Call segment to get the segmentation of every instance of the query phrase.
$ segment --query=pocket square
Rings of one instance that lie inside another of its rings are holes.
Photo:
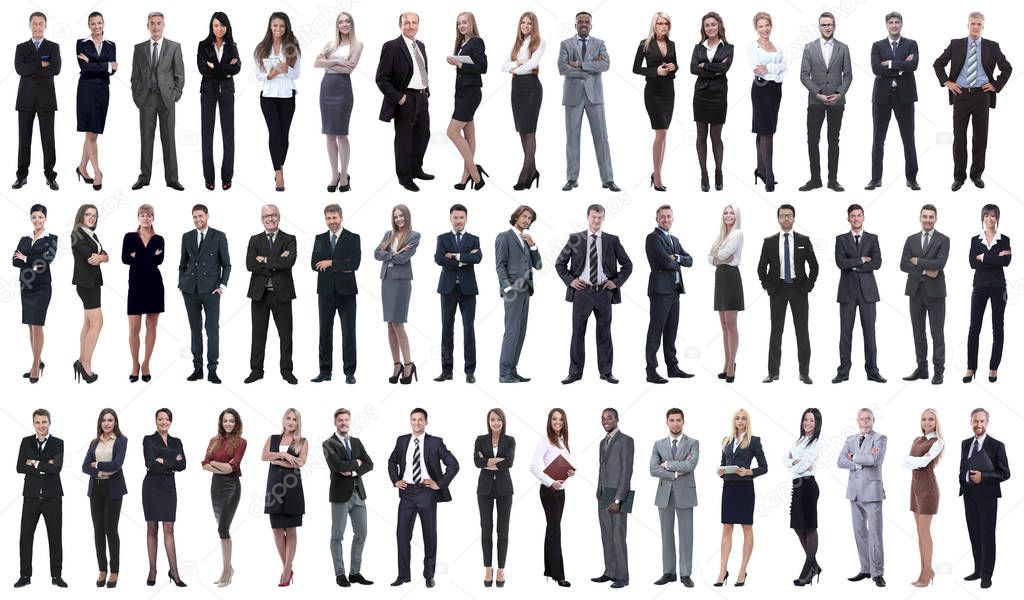
[[[803,250],[807,247],[803,246],[797,246],[796,249],[799,250]]]

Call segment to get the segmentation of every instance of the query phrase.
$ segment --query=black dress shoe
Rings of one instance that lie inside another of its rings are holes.
[[[955,192],[961,189],[964,184],[964,180],[956,180],[952,183],[951,187],[951,191]]]
[[[310,381],[316,383],[331,381],[333,375],[329,374],[319,373],[316,377],[311,379]]]
[[[577,180],[569,180],[562,186],[562,191],[569,191],[579,186]]]
[[[187,381],[197,381],[202,379],[204,375],[202,367],[196,367],[192,373],[187,377]]]
[[[451,372],[442,372],[441,374],[434,378],[434,381],[439,382],[447,381],[453,379],[453,376]]]
[[[402,585],[406,583],[410,583],[411,580],[408,578],[398,577],[390,584],[392,587],[396,587]]]
[[[50,189],[54,191],[58,191],[59,190],[59,186],[57,183],[55,178],[51,179],[47,179],[46,181],[47,185]]]
[[[822,182],[819,180],[815,180],[811,179],[803,185],[798,188],[798,191],[804,192],[813,190],[818,189],[822,187]]]
[[[20,588],[30,584],[31,582],[30,577],[21,576],[15,583],[13,587],[16,588]]]
[[[651,372],[647,374],[646,379],[647,382],[655,384],[664,384],[669,383],[667,379],[662,377],[656,372]]]
[[[368,580],[359,573],[352,573],[349,577],[349,582],[362,585],[371,585],[375,582]]]
[[[23,177],[17,177],[15,182],[11,185],[12,189],[19,189],[27,184],[27,178]]]
[[[690,588],[694,587],[694,583],[690,577],[688,576],[682,576],[680,577],[680,581],[684,586],[685,587]]]
[[[435,179],[435,177],[433,174],[429,174],[422,171],[418,171],[420,172],[413,173],[412,178],[414,179],[418,179],[427,181]]]
[[[599,378],[611,384],[618,384],[619,380],[612,375],[614,374],[609,373],[603,374]]]
[[[809,376],[805,374],[801,374],[798,379],[803,383],[809,385],[813,384],[813,382]]]
[[[660,578],[654,582],[654,585],[664,585],[670,582],[674,582],[677,578],[674,573],[666,573]]]
[[[210,383],[217,384],[222,384],[221,379],[217,375],[216,370],[210,368],[207,378]]]
[[[613,578],[604,574],[600,576],[591,578],[591,581],[597,583],[602,583],[610,581],[613,581]]]
[[[140,189],[149,185],[149,181],[144,180],[141,177],[131,186],[131,190],[136,191]]]
[[[257,371],[253,370],[244,380],[244,384],[249,384],[262,379],[264,377],[264,373],[261,371]]]
[[[525,377],[521,375],[517,372],[513,372],[512,375],[513,376],[521,382],[527,382],[531,381],[531,378]]]
[[[867,380],[872,381],[878,383],[885,383],[888,381],[878,373],[867,374]]]
[[[474,374],[472,373],[466,373],[465,375],[466,383],[470,384],[474,384],[476,383],[476,379]]]
[[[944,379],[943,373],[937,371],[933,376],[931,382],[934,385],[940,385],[943,383]]]
[[[843,382],[848,381],[849,377],[848,375],[837,374],[831,381],[834,384],[842,383]]]
[[[291,385],[297,385],[298,381],[296,377],[295,377],[293,373],[287,372],[289,373],[282,373],[282,379]]]
[[[858,582],[867,579],[871,578],[871,574],[862,572],[852,577],[848,578],[848,581],[854,582]]]
[[[499,377],[499,383],[518,383],[521,381],[513,375],[503,375]]]
[[[927,368],[921,368],[919,367],[913,372],[909,375],[902,378],[905,381],[913,381],[921,379],[929,379],[929,374]]]
[[[417,192],[421,190],[416,183],[410,180],[406,182],[399,182],[406,190],[413,192]]]
[[[177,191],[184,191],[184,186],[175,180],[174,182],[170,182],[166,183],[166,187],[173,189]]]
[[[557,583],[559,587],[570,587],[571,583],[566,580],[561,580],[557,582]]]
[[[878,188],[882,186],[882,182],[875,180],[871,180],[865,185],[864,189],[869,191]]]
[[[669,369],[668,374],[668,378],[691,378],[695,376],[682,370],[676,367]]]
[[[909,188],[913,191],[920,191],[921,187],[920,186],[916,180],[908,180],[906,184],[908,188]]]
[[[603,182],[602,187],[609,190],[613,192],[620,192],[621,190],[615,183],[614,181]]]
[[[778,380],[780,375],[776,374],[769,374],[769,375],[765,377],[762,381],[762,383],[770,383]]]
[[[833,180],[828,182],[827,187],[833,191],[838,192],[844,192],[845,188],[837,181]]]
[[[629,582],[626,580],[618,580],[614,581],[610,587],[612,589],[620,589],[625,587],[629,585]]]
[[[566,378],[561,381],[562,384],[565,385],[573,383],[582,379],[582,374],[576,374],[570,373]]]
[[[967,576],[963,577],[964,581],[975,581],[981,579],[981,575],[977,573],[972,573]]]
[[[886,583],[883,576],[879,575],[880,576],[873,577],[872,579],[877,587],[885,587]]]
[[[345,575],[337,575],[336,578],[336,584],[341,587],[350,587],[351,583]]]
[[[63,580],[61,576],[56,576],[51,578],[51,583],[55,586],[61,588],[67,588],[68,584]]]
[[[992,586],[992,582],[991,578],[983,577],[981,580],[980,587],[983,589],[987,589],[991,587]]]
[[[347,374],[345,377],[345,383],[350,385],[356,383],[356,380],[353,374]]]
[[[432,578],[426,578],[425,581],[425,586],[428,588],[433,588],[435,585],[435,580]]]
[[[972,182],[977,188],[982,189],[986,186],[985,185],[984,181],[980,178],[972,178]]]

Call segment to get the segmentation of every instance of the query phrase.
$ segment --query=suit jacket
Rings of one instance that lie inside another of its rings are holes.
[[[178,287],[182,292],[194,294],[208,294],[218,287],[227,285],[231,268],[226,237],[221,231],[208,227],[201,247],[198,243],[197,230],[193,229],[183,234],[181,245],[181,258],[179,264],[179,280]]]
[[[979,491],[994,494],[995,498],[1001,497],[1001,482],[1011,478],[1004,444],[990,436],[986,436],[985,442],[982,446],[982,452],[988,455],[994,470],[981,472],[982,478],[981,484],[975,484],[967,480],[968,466],[968,456],[975,439],[973,436],[962,441],[959,469],[959,495],[963,495],[968,490]]]
[[[132,64],[132,71],[130,79],[133,100],[136,106],[141,108],[146,96],[152,85],[152,72],[156,70],[157,80],[157,87],[164,105],[169,108],[181,98],[185,82],[185,75],[180,44],[164,37],[160,42],[157,66],[151,65],[152,43],[150,39],[135,45]]]
[[[712,60],[708,60],[707,48],[701,42],[695,45],[691,56],[690,67],[691,74],[696,75],[695,92],[704,91],[711,93],[726,93],[728,88],[727,72],[733,64],[734,46],[721,41]],[[698,67],[702,62],[705,67]]]
[[[847,45],[833,38],[833,47],[830,58],[830,62],[826,65],[824,61],[824,56],[819,38],[806,44],[802,55],[800,77],[801,82],[808,91],[808,104],[813,105],[822,105],[816,94],[828,95],[835,93],[841,94],[836,105],[845,105],[847,91],[852,83],[853,74],[849,49]]]
[[[48,234],[32,244],[32,236],[24,236],[19,241],[16,251],[26,256],[25,260],[12,258],[13,266],[19,268],[19,281],[23,290],[31,290],[41,286],[46,287],[51,285],[52,279],[50,265],[55,258],[58,250],[58,240],[56,234]]]
[[[860,442],[860,433],[855,434],[848,437],[841,452],[838,457],[837,467],[849,470],[846,498],[852,501],[869,502],[880,502],[885,499],[885,494],[882,479],[882,465],[884,460],[887,442],[886,436],[873,431],[865,434],[864,443]],[[872,454],[872,448],[877,448],[877,453]],[[853,452],[852,460],[847,456]]]
[[[852,232],[836,236],[835,245],[835,263],[841,271],[837,295],[837,302],[855,302],[860,295],[868,302],[878,302],[880,298],[874,275],[874,271],[880,268],[882,261],[877,235],[862,231],[858,250]],[[861,258],[870,256],[870,261],[865,263]]]
[[[605,488],[616,488],[615,500],[625,501],[628,493],[631,489],[630,485],[633,470],[634,448],[634,439],[617,429],[610,441],[606,443],[603,437],[599,444],[599,466],[596,497],[599,501]]]
[[[982,240],[984,235],[971,237],[969,263],[974,272],[973,287],[977,288],[994,287],[1006,287],[1004,268],[1009,266],[1013,255],[999,256],[1000,252],[1011,249],[1009,236],[999,233],[1000,238],[989,249]],[[977,255],[982,255],[981,262],[976,259]]]
[[[239,74],[241,67],[241,61],[236,44],[223,44],[222,55],[218,61],[214,43],[204,40],[199,43],[197,53],[197,66],[202,77],[200,87],[200,94],[217,94],[224,91],[234,94],[235,90],[234,77]],[[238,59],[237,63],[231,64],[232,59]],[[207,63],[213,64],[212,69]]]
[[[413,280],[413,274],[410,259],[415,255],[420,239],[419,232],[412,231],[403,248],[399,248],[397,252],[392,252],[390,248],[380,250],[380,245],[387,241],[390,231],[388,231],[374,250],[374,258],[382,263],[380,271],[380,279],[404,279]]]
[[[90,265],[87,261],[93,253],[108,254],[102,249],[92,239],[78,228],[72,231],[72,252],[74,259],[72,284],[78,286],[89,288],[99,287],[103,285],[102,271],[100,265]]]
[[[794,284],[802,293],[807,294],[812,290],[815,284],[819,268],[811,242],[809,237],[793,231],[792,248],[795,271],[792,275]],[[770,295],[774,295],[782,283],[782,268],[779,254],[780,234],[775,234],[764,239],[760,257],[757,268],[757,272],[762,286]]]
[[[484,41],[479,37],[473,37],[460,47],[456,55],[472,57],[473,64],[465,64],[455,70],[456,74],[455,90],[476,87],[482,87],[482,81],[481,74],[487,73],[487,61]]]
[[[576,35],[561,42],[557,64],[560,75],[564,77],[562,99],[562,106],[574,106],[582,104],[604,104],[602,74],[610,68],[610,58],[603,41],[590,35],[587,39],[586,56],[580,57],[581,45]],[[570,61],[580,61],[582,66],[576,68],[568,66]]]
[[[891,41],[888,37],[873,43],[871,51],[871,66],[875,77],[872,94],[872,102],[877,103],[888,103],[894,81],[896,85],[896,94],[901,104],[912,103],[918,101],[915,74],[919,61],[919,54],[917,42],[911,39],[901,37],[894,54]],[[881,64],[891,60],[891,67],[887,68]],[[913,55],[913,59],[907,60],[909,55]]]
[[[1002,52],[998,43],[988,39],[983,38],[981,44],[981,64],[986,76],[997,92],[1001,91],[1010,78],[1012,71],[1012,67]],[[966,64],[967,44],[966,38],[952,39],[946,48],[933,64],[934,70],[940,85],[943,86],[949,81],[955,82]],[[993,93],[989,95],[989,103],[991,108],[995,108],[997,94]],[[948,91],[949,104],[953,104],[955,96],[952,91]],[[950,70],[948,74],[944,68],[950,63]],[[999,70],[999,76],[995,76],[996,66]]]
[[[645,245],[645,251],[651,270],[648,283],[647,292],[649,296],[660,294],[676,294],[685,293],[682,275],[682,267],[692,267],[692,258],[682,247],[678,239],[673,235],[666,235],[660,228],[656,228],[646,236]],[[671,255],[676,255],[680,257],[678,261]],[[676,282],[677,274],[679,278],[678,286]]]
[[[143,438],[143,446],[144,464],[147,470],[147,474],[162,475],[171,475],[186,469],[186,460],[183,445],[180,439],[168,435],[166,446],[158,431]],[[156,458],[163,458],[163,463],[156,462]],[[180,454],[181,460],[176,459]]]
[[[324,271],[317,271],[317,294],[354,295],[358,293],[355,271],[359,268],[361,260],[360,241],[359,235],[343,228],[339,234],[333,253],[331,248],[329,231],[319,234],[315,237],[311,258],[311,268],[316,271],[316,264],[322,260],[332,260],[332,266]]]
[[[46,444],[41,453],[38,452],[36,437],[34,434],[22,439],[19,449],[16,471],[25,476],[22,495],[27,498],[58,498],[63,496],[63,492],[60,477],[64,455],[64,445],[62,440],[50,434],[47,440]],[[30,459],[39,461],[38,467],[34,467],[25,463]]]
[[[366,491],[363,483],[362,476],[373,469],[373,463],[361,441],[357,438],[350,436],[351,456],[347,452],[344,445],[333,433],[322,445],[326,461],[331,471],[330,478],[329,501],[333,503],[344,503],[350,499],[354,489],[358,490],[359,498],[366,499]],[[352,476],[342,476],[341,472],[352,472]],[[358,465],[357,460],[363,463]]]
[[[556,260],[555,270],[567,287],[565,298],[567,302],[572,302],[576,291],[570,285],[572,281],[581,275],[586,267],[589,242],[589,230],[571,235]],[[602,231],[601,238],[601,264],[606,278],[617,285],[612,291],[612,304],[621,303],[621,287],[629,277],[632,271],[632,263],[621,245],[617,236]]]
[[[100,471],[112,473],[107,479],[111,499],[116,500],[127,494],[127,488],[122,469],[127,449],[127,438],[123,435],[114,439],[112,460],[108,462],[98,462],[95,453],[98,443],[95,439],[90,443],[82,465],[82,472],[90,477],[86,494],[91,498],[95,485],[96,477]],[[97,462],[96,468],[92,467],[92,462]]]
[[[292,273],[292,268],[296,261],[296,237],[279,229],[274,237],[274,245],[270,245],[265,231],[251,236],[248,244],[246,256],[246,266],[251,274],[247,297],[254,300],[261,300],[266,290],[266,283],[268,276],[276,293],[291,301],[296,297]],[[266,256],[266,263],[257,262],[257,256]],[[281,256],[286,250],[289,256]]]
[[[649,467],[651,476],[658,478],[658,485],[655,496],[654,504],[660,508],[692,508],[698,505],[694,473],[699,460],[699,441],[683,434],[677,445],[676,459],[672,458],[671,437],[655,441]],[[666,468],[661,467],[661,463],[666,463]],[[672,506],[668,505],[671,498]]]
[[[900,270],[908,274],[904,295],[913,296],[920,290],[928,297],[937,298],[946,296],[946,289],[944,271],[949,252],[949,238],[943,234],[933,229],[930,243],[926,251],[922,251],[921,245],[922,235],[920,231],[908,237],[903,248],[900,265]],[[938,276],[934,278],[929,277],[924,274],[924,270],[938,270]],[[917,265],[913,265],[909,260],[915,256],[918,260]]]
[[[15,53],[15,71],[20,77],[15,107],[17,111],[52,112],[57,110],[57,103],[53,77],[61,72],[61,60],[58,44],[44,37],[38,50],[31,39],[17,45]],[[48,57],[49,66],[42,67],[43,57]]]
[[[740,477],[738,474],[722,474],[723,481],[747,481],[767,473],[768,467],[759,436],[751,436],[749,445],[745,448],[738,446],[734,452],[731,442],[721,451],[721,466],[734,465],[738,467],[751,468],[752,463],[756,460],[758,466],[754,468],[751,476]]]
[[[97,53],[95,45],[90,37],[76,41],[76,56],[80,54],[84,55],[88,58],[88,62],[78,59],[78,63],[80,70],[80,83],[88,82],[109,85],[110,78],[117,70],[110,70],[110,63],[117,62],[116,47],[114,42],[104,39],[99,53]]]
[[[383,45],[375,78],[377,86],[384,96],[379,116],[380,121],[392,121],[401,99],[409,85],[415,69],[414,59],[402,35],[395,39],[387,42]],[[429,72],[424,42],[414,40],[424,60],[424,68]]]
[[[446,447],[442,439],[428,434],[424,434],[423,441],[423,459],[427,470],[426,477],[434,481],[439,486],[437,502],[446,502],[451,501],[449,486],[459,470],[459,464],[456,458]],[[395,447],[388,460],[389,475],[393,484],[404,478],[407,451],[412,438],[412,434],[405,434],[397,438]]]
[[[515,294],[525,290],[531,297],[534,292],[534,283],[531,270],[542,268],[542,258],[538,249],[532,250],[522,242],[519,236],[510,229],[499,234],[495,240],[495,264],[499,285],[499,292],[505,296],[505,290],[509,288],[509,294]]]
[[[479,293],[475,276],[474,265],[480,263],[482,256],[479,237],[463,232],[461,247],[456,247],[456,235],[452,231],[438,236],[434,258],[436,264],[442,267],[437,289],[439,294],[448,294],[453,292],[457,278],[462,293],[466,295],[475,295]],[[444,256],[449,252],[459,254],[459,260],[449,259]]]
[[[510,496],[514,495],[513,485],[509,470],[512,466],[515,458],[516,442],[512,436],[502,435],[499,438],[497,454],[494,453],[491,435],[488,433],[477,437],[474,444],[473,456],[475,466],[480,469],[477,487],[477,496]],[[501,458],[505,459],[495,464],[496,470],[489,470],[485,468],[489,458]]]
[[[670,63],[678,65],[674,41],[667,39],[667,54],[663,56],[657,43],[653,39],[645,51],[644,47],[646,39],[639,44],[633,63],[633,73],[644,76],[647,81],[670,80],[675,79],[677,71],[669,71],[664,77],[658,74],[657,69],[663,64]]]

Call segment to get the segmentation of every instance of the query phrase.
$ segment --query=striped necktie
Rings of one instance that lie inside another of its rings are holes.
[[[412,475],[414,484],[418,485],[422,484],[421,461],[420,442],[418,438],[414,438],[413,463]]]
[[[598,264],[597,235],[592,233],[589,251],[589,277],[591,286],[598,286]]]
[[[966,66],[967,80],[968,87],[976,87],[977,79],[978,55],[978,42],[975,40],[968,40],[969,46],[967,60]]]

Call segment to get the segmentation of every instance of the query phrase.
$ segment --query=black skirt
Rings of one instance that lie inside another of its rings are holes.
[[[142,501],[145,520],[149,522],[176,522],[176,508],[177,502],[175,480],[175,476],[148,472],[143,481],[142,490]]]
[[[651,128],[656,130],[663,129],[668,129],[672,119],[675,99],[673,79],[666,77],[660,77],[655,80],[647,80],[644,90],[644,103],[650,119]]]
[[[105,127],[105,123],[109,105],[109,80],[90,79],[80,78],[77,90],[76,106],[77,120],[77,131],[103,134]]]
[[[743,311],[745,307],[741,276],[738,267],[729,265],[717,265],[715,273],[714,300],[714,311]]]
[[[721,524],[732,524],[751,525],[753,521],[753,514],[755,502],[754,481],[749,481],[728,480],[723,483],[723,489],[721,503]]]
[[[790,520],[790,528],[795,529],[817,529],[817,503],[819,495],[819,488],[813,476],[794,479],[792,483],[792,494]]]
[[[693,118],[695,122],[699,122],[711,124],[724,124],[726,120],[727,108],[727,89],[714,90],[709,88],[695,90],[693,101]]]
[[[454,109],[452,119],[461,122],[472,122],[476,111],[482,100],[482,88],[475,86],[470,87],[460,87],[455,89],[455,96]]]
[[[22,318],[22,323],[27,325],[44,326],[48,308],[52,295],[52,289],[50,285],[37,285],[30,288],[23,288],[21,292]]]
[[[751,92],[752,114],[752,132],[756,134],[775,134],[782,94],[781,83],[755,79],[752,85]]]
[[[539,114],[543,96],[543,88],[537,75],[533,74],[512,76],[511,101],[515,127],[517,133],[536,133]]]
[[[78,295],[82,301],[84,310],[98,309],[101,305],[101,287],[90,287],[76,286],[76,290]]]

